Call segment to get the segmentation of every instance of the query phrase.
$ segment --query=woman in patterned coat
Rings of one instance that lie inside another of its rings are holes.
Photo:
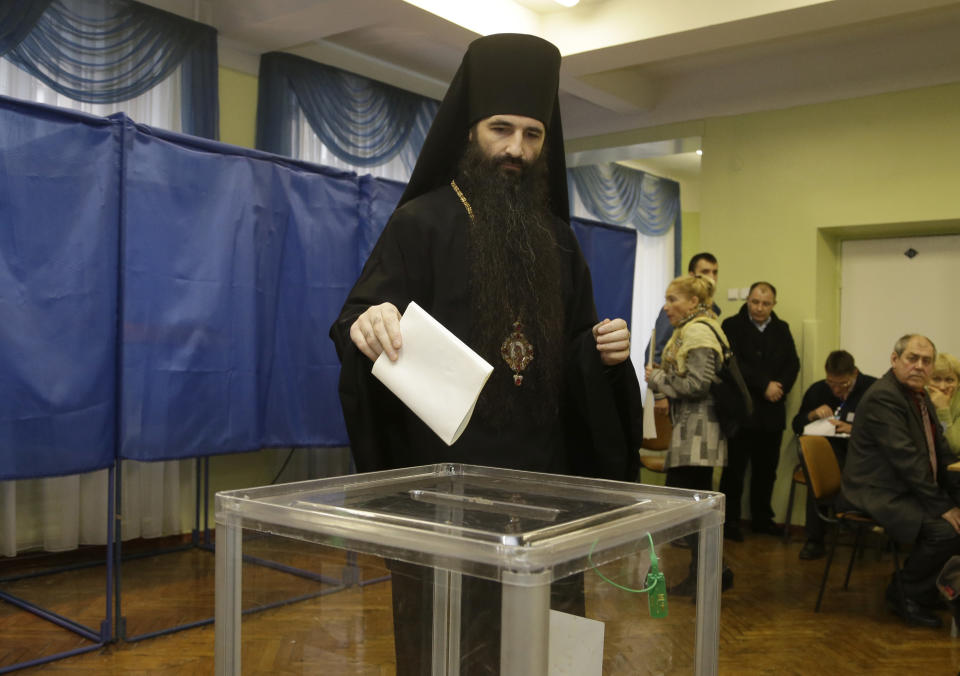
[[[675,331],[663,351],[660,368],[646,367],[646,379],[650,388],[669,397],[673,432],[665,463],[667,486],[708,491],[713,489],[714,468],[725,466],[727,457],[727,442],[721,430],[710,391],[710,386],[722,365],[723,347],[727,345],[727,340],[712,309],[714,286],[713,280],[703,276],[681,276],[672,281],[666,291],[664,309]],[[696,536],[687,536],[693,553],[689,577],[669,591],[674,594],[694,594],[696,587],[697,561]],[[733,573],[725,566],[722,577],[724,590],[732,585]]]

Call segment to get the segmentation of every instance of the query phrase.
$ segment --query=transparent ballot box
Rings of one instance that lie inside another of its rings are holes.
[[[629,483],[452,464],[440,464],[217,493],[216,502],[216,674],[284,673],[544,676],[548,674],[716,674],[723,512],[723,495]]]

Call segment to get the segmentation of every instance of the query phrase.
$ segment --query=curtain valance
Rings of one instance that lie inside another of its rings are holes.
[[[50,4],[51,0],[3,0],[0,4],[0,56],[19,44],[33,28],[41,16]]]
[[[672,180],[663,178],[641,171],[611,163],[572,168],[568,170],[571,196],[575,192],[586,209],[595,218],[603,222],[631,227],[648,236],[657,236],[667,234],[677,221],[680,213],[679,184]]]
[[[149,90],[180,67],[182,79],[182,129],[187,133],[213,138],[218,137],[217,37],[214,28],[129,0],[54,0],[47,2],[15,1],[0,8],[0,52],[10,61],[64,96],[88,103],[111,103],[129,100]]]
[[[284,53],[268,53],[261,57],[258,104],[257,147],[278,154],[291,155],[292,127],[296,114],[301,111],[323,144],[339,159],[355,167],[371,167],[387,163],[405,148],[413,148],[412,157],[417,155],[439,104],[435,100],[304,58]]]

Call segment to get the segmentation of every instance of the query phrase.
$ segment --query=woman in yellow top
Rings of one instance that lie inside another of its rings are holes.
[[[932,401],[937,409],[937,414],[950,448],[956,453],[960,454],[960,387],[960,360],[948,353],[939,353],[934,364],[934,369],[927,388]]]

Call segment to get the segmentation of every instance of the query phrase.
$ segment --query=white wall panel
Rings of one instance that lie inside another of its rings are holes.
[[[906,333],[920,333],[930,336],[939,350],[960,355],[960,235],[846,241],[842,245],[841,276],[841,309],[840,332],[841,346],[853,354],[861,371],[879,377],[888,369],[892,347],[897,338]],[[912,249],[917,253],[911,257],[904,254]]]

